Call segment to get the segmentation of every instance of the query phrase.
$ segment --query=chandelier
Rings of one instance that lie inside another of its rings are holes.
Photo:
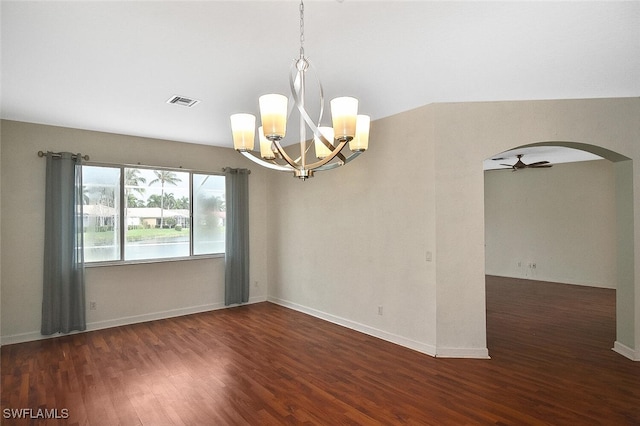
[[[291,66],[289,78],[290,98],[280,94],[266,94],[259,98],[261,125],[258,129],[260,152],[259,156],[253,152],[254,148],[256,118],[253,114],[242,113],[230,115],[234,149],[257,164],[274,170],[292,172],[294,176],[304,180],[313,176],[315,171],[329,170],[343,165],[354,159],[368,148],[370,117],[365,115],[358,115],[358,100],[352,97],[338,97],[330,101],[332,127],[322,125],[324,106],[323,90],[320,81],[316,77],[319,93],[319,115],[314,123],[305,107],[305,96],[308,71],[313,68],[304,53],[304,3],[300,1],[300,54]],[[290,155],[283,147],[288,118],[295,107],[300,114],[299,137],[299,154]],[[348,143],[350,152],[347,156],[341,152]],[[308,128],[313,138],[313,142],[306,137]],[[315,151],[315,159],[309,151],[313,144]],[[294,107],[289,107],[291,97]]]

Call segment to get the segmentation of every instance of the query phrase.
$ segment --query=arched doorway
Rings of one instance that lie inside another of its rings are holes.
[[[616,337],[613,349],[623,355],[633,359],[633,351],[628,348],[634,348],[635,316],[634,246],[633,235],[634,230],[633,215],[633,177],[632,162],[629,158],[607,149],[593,145],[574,142],[547,141],[524,145],[508,151],[512,154],[518,150],[534,152],[536,148],[563,147],[594,154],[611,162],[609,166],[610,184],[609,204],[601,214],[606,217],[608,227],[606,232],[610,234],[611,240],[607,242],[602,254],[613,256],[609,261],[610,274],[606,278],[599,277],[600,280],[614,282],[610,287],[616,289]],[[540,270],[534,255],[529,256],[525,253],[520,253],[521,259],[516,260],[516,265],[512,265],[511,274],[519,274],[524,277],[528,276],[535,279]],[[597,275],[600,270],[588,271],[573,284],[580,284],[580,279],[584,280],[591,275]],[[526,196],[526,194],[512,194],[517,204],[519,196]],[[549,184],[548,191],[553,191],[553,184]],[[564,251],[572,251],[571,248],[564,247]],[[584,284],[597,286],[597,282]],[[525,163],[529,164],[537,159],[529,157],[533,160]],[[503,153],[492,156],[500,158]],[[581,243],[578,237],[577,246]],[[549,232],[559,232],[553,229]],[[606,198],[608,194],[601,194]],[[600,188],[601,192],[607,190]],[[511,264],[515,261],[510,259]]]

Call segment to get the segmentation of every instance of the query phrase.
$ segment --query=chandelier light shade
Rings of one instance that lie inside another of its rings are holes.
[[[334,133],[334,138],[338,140],[350,140],[355,137],[358,106],[358,100],[351,97],[341,97],[331,100],[331,110]]]
[[[271,147],[272,142],[266,138],[264,134],[263,128],[261,125],[258,129],[258,131],[260,146],[261,157],[266,160],[275,160],[275,155]]]
[[[258,133],[260,155],[254,154],[254,141],[256,130],[256,117],[251,114],[240,113],[231,115],[231,127],[235,149],[249,159],[260,165],[274,170],[292,172],[294,176],[304,180],[313,176],[316,171],[329,170],[346,164],[368,149],[370,117],[366,115],[358,115],[358,99],[351,97],[338,97],[330,101],[332,128],[323,124],[324,101],[322,85],[316,76],[320,102],[319,115],[315,121],[310,116],[305,107],[307,73],[313,68],[304,53],[304,2],[300,1],[300,54],[298,59],[292,64],[289,77],[290,97],[279,94],[267,94],[259,97],[260,125]],[[299,137],[298,144],[299,154],[291,155],[284,149],[287,126],[289,115],[296,110],[300,115]],[[316,158],[311,158],[310,148],[313,144]],[[347,145],[349,153],[342,152]]]
[[[330,155],[331,155],[331,151],[328,147],[327,148],[319,137],[314,137],[314,142],[317,159],[323,159]],[[326,140],[334,140],[334,131],[332,127],[323,127],[325,126],[317,128]]]
[[[369,131],[370,123],[370,117],[365,115],[358,115],[356,125],[355,135],[354,139],[349,142],[349,147],[351,151],[360,152],[366,151],[368,148]]]
[[[262,125],[265,136],[268,140],[279,140],[283,139],[286,133],[287,112],[288,98],[283,95],[277,94],[267,94],[269,95],[264,95],[259,98],[259,103]]]
[[[231,116],[231,122],[233,133],[234,148],[241,152],[253,150],[254,146],[255,128],[255,116],[251,114],[239,113]]]

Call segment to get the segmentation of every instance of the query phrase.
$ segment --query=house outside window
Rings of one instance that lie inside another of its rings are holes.
[[[87,263],[111,263],[183,258],[194,256],[223,254],[225,241],[225,184],[223,175],[172,169],[90,164],[83,166],[83,184],[85,259]]]

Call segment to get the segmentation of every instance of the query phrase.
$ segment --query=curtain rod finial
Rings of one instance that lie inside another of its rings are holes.
[[[38,151],[37,155],[39,156],[37,157],[44,157],[48,154],[50,153],[51,154],[55,157],[60,157],[61,153],[57,153],[48,151],[46,153],[42,151]],[[80,156],[85,161],[89,161],[90,159],[89,155],[86,155],[82,156],[78,153],[79,154],[72,154],[73,158],[77,158]]]

